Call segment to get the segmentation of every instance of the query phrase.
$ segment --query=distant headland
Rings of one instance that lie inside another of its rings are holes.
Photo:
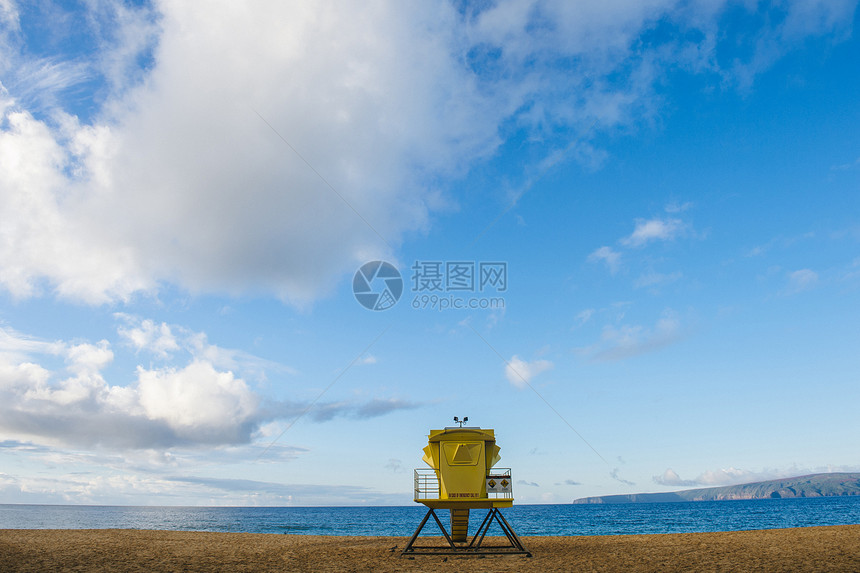
[[[675,492],[627,494],[580,498],[572,502],[576,504],[620,504],[629,503],[740,500],[780,498],[847,496],[860,495],[860,473],[822,473],[802,476],[729,486],[685,490]]]

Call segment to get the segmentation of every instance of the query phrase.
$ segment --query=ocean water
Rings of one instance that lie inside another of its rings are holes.
[[[95,529],[110,528],[328,535],[385,536],[410,536],[427,510],[421,505],[402,507],[163,507],[40,505],[0,505],[0,528],[40,529],[45,528]],[[517,505],[502,512],[519,535],[605,535],[727,531],[849,524],[860,524],[860,497],[843,497],[607,505]],[[476,529],[485,514],[485,510],[472,510],[469,531]],[[440,535],[431,518],[424,530],[426,535]],[[439,515],[447,527],[448,513],[440,510]],[[491,528],[491,535],[502,533]]]

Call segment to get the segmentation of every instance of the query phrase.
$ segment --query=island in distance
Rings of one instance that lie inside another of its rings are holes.
[[[705,501],[813,497],[842,496],[860,495],[860,473],[824,473],[729,486],[685,490],[675,492],[627,494],[580,498],[572,502],[576,504],[622,504],[627,503]]]

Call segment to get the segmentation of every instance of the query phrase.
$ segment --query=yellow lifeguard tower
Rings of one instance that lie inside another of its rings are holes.
[[[511,468],[493,468],[500,459],[500,448],[496,445],[494,430],[463,426],[469,419],[454,417],[456,426],[430,431],[422,460],[431,467],[414,470],[414,501],[426,505],[428,511],[403,551],[402,555],[413,554],[512,553],[530,555],[499,510],[513,505]],[[414,544],[423,528],[432,515],[448,543],[442,547],[415,547]],[[509,546],[481,546],[493,521],[497,522],[509,542]],[[488,513],[467,546],[470,509],[488,509]],[[449,509],[451,532],[450,536],[435,511]]]

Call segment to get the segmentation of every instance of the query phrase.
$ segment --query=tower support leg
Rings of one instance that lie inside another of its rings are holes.
[[[517,554],[531,557],[531,553],[524,547],[521,541],[498,508],[491,508],[468,545],[455,545],[454,541],[459,541],[456,535],[450,536],[434,510],[430,507],[400,555],[474,555],[497,554]],[[448,546],[414,546],[416,541],[431,516],[432,516],[446,539]],[[509,546],[481,546],[494,519],[509,542]],[[451,516],[452,532],[455,525],[455,511],[466,511],[466,529],[468,525],[468,509],[451,509]],[[466,542],[468,537],[467,531],[461,541]]]
[[[405,547],[401,554],[414,553],[413,546],[419,535],[422,530],[431,516],[433,517],[448,543],[451,550],[457,548],[433,509],[429,508],[427,512]]]
[[[469,548],[479,549],[494,519],[502,530],[512,547],[516,549],[518,553],[523,553],[531,556],[530,552],[526,550],[519,538],[498,508],[492,508],[487,514],[484,520],[469,544]]]

